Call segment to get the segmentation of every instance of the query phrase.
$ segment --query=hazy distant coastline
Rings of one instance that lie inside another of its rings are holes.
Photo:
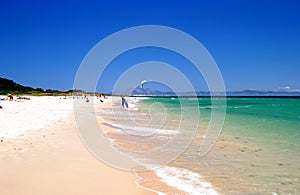
[[[152,96],[167,97],[196,97],[194,96],[201,97],[212,97],[210,96],[217,97],[222,96],[233,97],[300,97],[300,90],[278,90],[274,91],[270,90],[256,90],[250,89],[239,91],[227,91],[226,94],[217,92],[212,93],[207,91],[185,92],[181,92],[177,93],[173,92],[165,92],[151,89],[147,88],[146,89],[138,87],[132,91],[122,92],[116,92],[104,93],[107,95],[113,95],[144,96],[149,96],[154,97]],[[90,93],[95,94],[94,92],[85,92],[82,90],[73,89],[67,90],[46,89],[38,88],[34,89],[34,88],[28,86],[24,86],[17,83],[12,80],[0,77],[0,95],[15,94],[19,95],[23,94],[34,95],[70,95],[74,93],[79,93],[81,94],[86,93]],[[96,92],[96,94],[101,94],[103,92]]]

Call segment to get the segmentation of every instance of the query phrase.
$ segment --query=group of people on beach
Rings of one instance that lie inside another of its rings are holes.
[[[13,96],[10,94],[8,94],[6,98],[2,98],[0,99],[1,101],[8,100],[9,101],[13,101]],[[0,110],[1,109],[4,107],[0,106]]]
[[[14,97],[10,94],[8,94],[6,98],[1,98],[0,100],[5,101],[3,100],[9,101],[13,101],[14,99]],[[16,99],[16,101],[21,100],[30,100],[30,98],[28,97],[22,96],[18,96]]]
[[[129,108],[128,103],[124,96],[121,96],[121,104],[123,108],[128,108],[128,106]],[[7,97],[8,98],[3,98],[0,100],[4,100],[13,101],[13,96],[9,94]],[[100,94],[99,97],[101,103],[103,103],[105,98],[106,98],[104,94]],[[88,97],[85,96],[84,99],[87,101],[85,102],[89,102],[90,101]],[[21,97],[20,99],[24,99],[28,100],[31,98],[25,98]],[[0,110],[1,109],[4,107],[0,106]]]
[[[104,101],[105,98],[106,100],[106,96],[104,94],[100,94],[99,97],[101,103],[105,102]],[[84,98],[87,103],[90,101],[88,97],[85,95]]]
[[[0,100],[2,101],[7,100],[12,101],[13,100],[13,96],[12,96],[9,94],[7,98],[1,98]],[[1,107],[0,105],[0,109],[3,109],[2,105]]]
[[[13,96],[10,94],[8,94],[6,98],[1,98],[0,100],[4,101],[3,100],[13,101]]]
[[[129,108],[128,102],[127,101],[124,96],[121,96],[121,104],[123,108]],[[103,94],[101,94],[97,97],[99,98],[101,103],[105,102],[104,101],[105,98],[106,100],[106,96]],[[88,97],[86,96],[84,96],[85,101],[88,103],[90,101]]]

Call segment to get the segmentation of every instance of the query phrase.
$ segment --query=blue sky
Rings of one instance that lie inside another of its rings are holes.
[[[300,3],[296,1],[272,1],[260,0],[248,1],[244,0],[234,1],[150,1],[33,1],[21,1],[7,0],[0,2],[0,77],[8,78],[24,85],[35,87],[58,89],[71,89],[77,70],[85,56],[93,46],[106,37],[123,29],[139,25],[162,25],[176,28],[189,34],[194,37],[206,47],[215,60],[222,74],[227,90],[260,89],[276,90],[283,86],[289,86],[293,89],[300,89]],[[127,53],[114,61],[99,82],[99,89],[106,92],[111,91],[113,84],[122,72],[135,63],[147,60],[164,60],[170,63],[181,62],[176,55],[169,55],[169,52],[158,52],[151,49],[147,51],[143,50]],[[197,90],[205,89],[205,84],[198,74],[194,74],[194,70],[192,66],[183,70]],[[174,66],[180,67],[180,63]]]

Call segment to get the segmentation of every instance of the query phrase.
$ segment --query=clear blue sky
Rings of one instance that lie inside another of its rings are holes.
[[[30,1],[1,0],[0,5],[0,77],[8,78],[24,85],[35,87],[58,89],[71,89],[76,71],[87,52],[102,39],[120,30],[137,25],[164,25],[179,29],[193,36],[205,46],[214,58],[223,76],[227,90],[258,89],[267,89],[274,90],[287,85],[294,89],[300,89],[300,1],[283,0],[279,1],[254,0],[220,1],[144,1]],[[124,67],[115,63],[100,81],[100,89],[107,92],[111,90],[112,85]],[[155,59],[166,59],[167,53],[154,52],[144,59],[134,59],[134,56],[142,56],[128,53],[126,57],[134,62]],[[185,70],[200,91],[203,85],[197,85],[197,80],[192,73],[193,69]],[[163,58],[158,55],[165,55]]]

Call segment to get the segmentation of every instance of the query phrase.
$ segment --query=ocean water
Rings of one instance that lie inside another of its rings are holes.
[[[118,131],[110,132],[106,135],[121,152],[127,153],[151,171],[137,171],[138,184],[153,191],[168,194],[300,194],[300,98],[227,98],[224,106],[224,98],[153,98],[127,98],[129,102],[129,109],[125,109],[120,106],[120,100],[116,99],[112,109],[102,110],[99,114],[111,126],[115,127]],[[205,136],[212,121],[212,112],[218,113],[225,110],[226,114],[224,123],[221,133],[207,134],[215,136]],[[206,139],[216,139],[216,142],[212,141],[214,147],[205,155],[200,155],[199,149]]]

